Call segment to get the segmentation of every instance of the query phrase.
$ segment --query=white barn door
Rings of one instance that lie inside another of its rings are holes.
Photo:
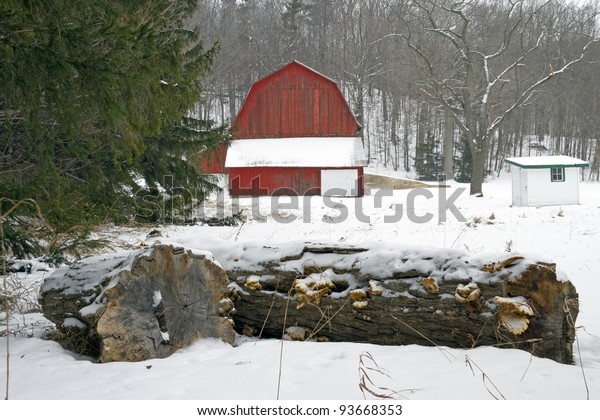
[[[337,169],[335,170],[321,170],[321,196],[331,196],[354,197],[358,196],[358,169]]]

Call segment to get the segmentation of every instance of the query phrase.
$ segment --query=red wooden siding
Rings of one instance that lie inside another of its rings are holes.
[[[235,139],[301,137],[355,136],[361,128],[336,83],[330,79],[295,61],[255,83],[252,87],[232,126]]]
[[[320,168],[290,168],[268,167],[261,167],[259,168],[229,168],[231,190],[230,192],[232,196],[258,196],[281,195],[320,195]]]
[[[283,195],[321,195],[321,169],[337,169],[339,168],[300,168],[278,167],[257,167],[255,168],[229,168],[230,184],[231,188],[230,192],[232,196],[260,196]],[[358,169],[358,181],[359,191],[358,196],[364,196],[363,167],[339,169]]]

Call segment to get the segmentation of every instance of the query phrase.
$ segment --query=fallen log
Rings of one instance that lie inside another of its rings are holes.
[[[379,244],[366,247],[296,243],[278,246],[254,244],[212,246],[211,251],[224,268],[231,282],[230,288],[235,291],[235,313],[233,317],[237,331],[244,334],[299,339],[358,342],[392,345],[416,344],[469,348],[477,346],[496,346],[522,349],[540,357],[549,358],[561,363],[572,363],[575,319],[578,313],[578,296],[573,285],[561,275],[558,279],[555,265],[515,254],[476,256],[453,250],[399,247]]]
[[[156,245],[137,251],[103,255],[82,260],[70,267],[61,268],[48,277],[41,288],[39,300],[45,317],[56,324],[58,341],[71,350],[98,358],[101,362],[118,361],[135,361],[165,357],[203,337],[215,337],[231,343],[235,336],[230,315],[234,306],[228,298],[228,279],[225,273],[209,253],[195,252],[168,245]]]
[[[468,348],[485,345],[517,348],[563,363],[572,363],[578,302],[576,289],[563,275],[557,276],[555,265],[514,254],[474,256],[460,251],[375,244],[363,247],[294,242],[280,245],[216,243],[207,244],[217,263],[209,253],[186,250],[178,246],[158,245],[137,251],[105,255],[80,261],[72,267],[58,270],[41,287],[40,301],[45,316],[56,324],[63,344],[78,352],[95,356],[101,361],[136,360],[167,356],[202,337],[217,337],[231,343],[234,338],[232,318],[239,333],[265,337],[357,342],[393,345],[414,344]]]

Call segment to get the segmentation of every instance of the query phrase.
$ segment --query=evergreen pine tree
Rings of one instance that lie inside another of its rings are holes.
[[[302,53],[306,35],[303,30],[306,25],[306,21],[312,6],[308,4],[303,0],[289,0],[284,5],[284,10],[282,15],[283,33],[283,43],[284,55],[288,60],[295,59],[303,59],[297,55]]]
[[[150,209],[136,214],[138,220],[156,221],[176,223],[190,223],[194,221],[192,208],[197,202],[202,200],[205,193],[212,190],[215,186],[204,176],[199,174],[194,163],[199,154],[220,144],[231,135],[226,125],[215,127],[213,121],[205,121],[187,117],[177,123],[163,129],[159,136],[146,139],[146,148],[136,168],[137,173],[145,180],[146,188],[136,190],[136,196],[143,198],[142,203],[136,202],[138,206],[144,202],[153,204]]]
[[[306,4],[303,0],[291,0],[286,2],[284,6],[285,10],[283,14],[283,23],[285,28],[292,33],[295,34],[299,31],[299,20],[310,10],[311,6]]]
[[[439,176],[442,172],[442,157],[438,149],[439,148],[434,135],[431,130],[427,130],[425,140],[416,147],[420,148],[419,153],[416,154],[422,158],[418,159],[415,159],[415,170],[419,180],[433,181],[437,181]]]
[[[199,179],[186,162],[186,154],[226,140],[225,130],[212,128],[208,123],[196,122],[186,117],[188,110],[200,99],[201,89],[200,77],[207,72],[217,51],[217,46],[205,50],[195,31],[186,28],[185,21],[196,8],[197,0],[149,0],[143,1],[113,0],[30,1],[4,0],[0,3],[0,154],[0,195],[11,199],[34,198],[53,227],[66,230],[75,224],[129,217],[134,210],[131,193],[135,177],[169,169],[172,174],[187,172],[186,181],[195,182]]]
[[[199,100],[201,91],[200,77],[207,71],[217,51],[217,46],[205,50],[195,31],[186,28],[184,23],[196,7],[196,0],[149,0],[141,1],[115,0],[27,1],[5,0],[0,3],[0,159],[0,212],[5,248],[14,255],[23,257],[41,252],[37,238],[43,234],[52,259],[58,262],[65,250],[76,256],[78,247],[91,245],[86,233],[95,224],[110,220],[127,220],[138,213],[134,192],[136,176],[147,177],[159,193],[153,198],[158,202],[172,191],[153,180],[161,170],[184,187],[198,185],[202,180],[191,167],[187,158],[192,151],[202,150],[227,139],[226,130],[186,117],[190,108]],[[23,198],[34,198],[37,206],[20,206],[7,217],[7,209]],[[37,216],[39,208],[46,219],[42,229],[25,216]]]

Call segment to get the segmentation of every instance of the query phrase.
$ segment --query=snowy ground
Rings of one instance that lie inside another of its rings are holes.
[[[455,200],[464,222],[448,211],[445,222],[440,220],[438,197],[441,193],[449,196],[465,185],[455,184],[444,190],[430,190],[433,198],[411,196],[409,191],[396,191],[376,205],[374,195],[362,199],[362,216],[356,213],[358,200],[311,198],[273,214],[271,199],[240,200],[240,205],[248,216],[254,204],[254,217],[238,227],[164,226],[160,228],[167,239],[202,250],[204,240],[285,242],[298,239],[303,240],[354,243],[381,241],[394,243],[462,249],[474,253],[513,251],[539,255],[554,262],[576,286],[580,296],[579,326],[575,366],[562,365],[549,360],[536,358],[523,351],[489,348],[462,350],[414,346],[392,347],[346,343],[285,342],[240,338],[234,347],[214,340],[204,340],[165,359],[134,363],[116,363],[98,364],[64,350],[56,343],[39,339],[44,321],[39,313],[11,317],[12,326],[27,326],[17,337],[10,336],[10,399],[135,399],[254,400],[275,399],[278,391],[279,364],[281,360],[280,399],[352,400],[364,398],[359,388],[359,357],[367,351],[390,377],[375,372],[370,376],[375,385],[399,391],[398,397],[413,400],[482,400],[495,398],[513,400],[575,400],[600,397],[600,183],[581,184],[581,205],[534,208],[511,207],[510,178],[503,178],[485,184],[483,198],[469,197],[467,189]],[[102,234],[118,239],[119,246],[138,245],[148,232],[131,229],[110,229]],[[396,203],[405,206],[402,220],[393,223],[383,221],[393,215]],[[6,337],[0,339],[0,360],[6,360]],[[429,212],[433,217],[427,223],[416,223],[415,219]],[[348,211],[343,223],[330,223]],[[276,219],[296,217],[291,223],[280,223]],[[2,363],[0,377],[4,381],[7,367]]]

